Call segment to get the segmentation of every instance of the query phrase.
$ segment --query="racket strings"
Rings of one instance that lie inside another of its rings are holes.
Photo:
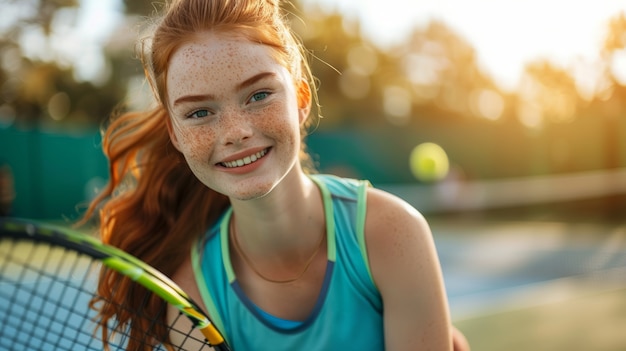
[[[82,326],[88,322],[88,311],[75,309],[75,305],[80,303],[81,295],[88,296],[89,291],[84,288],[89,286],[86,273],[91,262],[87,260],[78,260],[77,256],[66,253],[59,257],[59,251],[42,249],[43,247],[13,243],[9,247],[4,239],[0,252],[2,265],[0,269],[1,284],[0,295],[0,314],[5,316],[2,323],[5,327],[0,330],[1,345],[7,346],[13,349],[21,349],[10,345],[21,345],[25,349],[39,349],[45,343],[47,349],[72,350],[73,345],[85,346],[92,337]]]
[[[167,322],[167,305],[160,298],[140,285],[130,282],[130,290],[122,290],[133,296],[141,296],[131,304],[137,308],[129,308],[129,304],[116,302],[112,299],[108,299],[98,295],[96,299],[101,303],[115,310],[117,314],[131,315],[132,323],[142,326],[141,331],[131,330],[130,322],[109,326],[109,332],[121,335],[128,340],[131,349],[152,349],[157,340],[161,341],[160,347],[170,350],[178,351],[193,350],[210,350],[211,348],[206,339],[201,334],[197,337],[193,335],[194,328],[182,312],[177,311],[173,320]],[[123,284],[129,284],[128,278],[114,279],[115,283],[111,287],[112,293],[108,296],[117,296],[117,292]],[[177,341],[177,346],[167,342],[170,338]],[[145,311],[156,311],[156,314],[146,314]],[[153,308],[154,303],[157,307]]]
[[[187,350],[185,344],[194,345],[193,350],[210,349],[207,344],[191,335],[193,329],[181,330],[177,326],[188,324],[178,322],[186,319],[180,314],[173,323],[166,325],[167,306],[164,302],[157,316],[142,313],[153,300],[152,293],[147,292],[141,302],[131,308],[96,294],[101,263],[91,257],[58,247],[18,240],[0,239],[0,349],[15,350],[127,350],[130,345],[140,345],[137,349],[164,350]],[[148,329],[143,333],[131,333],[130,324],[120,324],[113,319],[102,326],[98,310],[103,304],[113,304],[116,311],[125,311],[136,321],[143,320]],[[163,345],[156,342],[159,328],[168,336],[178,335],[177,340],[184,340],[181,346]]]
[[[97,294],[91,302],[91,307],[99,312],[99,321],[110,320],[107,316],[117,315],[120,319],[112,319],[105,327],[101,326],[102,339],[107,340],[112,336],[117,336],[124,339],[128,349],[137,350],[151,350],[161,341],[166,345],[161,345],[168,350],[187,350],[180,346],[176,347],[168,345],[165,341],[172,334],[182,335],[186,338],[190,337],[191,329],[186,332],[177,329],[178,319],[169,325],[166,323],[167,305],[158,297],[150,291],[113,271],[104,267],[100,273],[100,279],[107,282],[101,294]],[[126,295],[135,297],[129,303],[125,296],[121,296],[123,291]],[[146,311],[157,311],[152,313],[146,313]],[[100,325],[105,324],[100,321]]]
[[[155,349],[173,351],[200,350],[211,350],[208,342],[201,334],[199,339],[193,335],[194,328],[182,312],[177,312],[175,318],[167,323],[167,304],[153,293],[145,288],[128,280],[127,278],[118,276],[118,279],[114,279],[114,284],[110,285],[111,293],[105,295],[114,297],[118,295],[118,291],[125,291],[132,296],[139,296],[132,304],[120,303],[113,298],[108,298],[98,294],[92,302],[92,307],[97,310],[102,310],[103,305],[119,314],[130,316],[130,321],[120,323],[116,320],[108,324],[107,330],[102,330],[105,334],[109,333],[121,337],[132,350]],[[136,323],[142,327],[140,331],[132,330],[131,323]],[[166,341],[170,338],[177,340],[178,345],[173,345]],[[113,273],[105,267],[101,272],[101,277],[106,276],[106,272]],[[130,284],[130,290],[121,289],[123,284]],[[157,311],[156,314],[148,314],[144,311]],[[181,328],[181,326],[188,326],[188,328]],[[156,304],[157,308],[151,308]],[[100,303],[100,307],[96,306]]]

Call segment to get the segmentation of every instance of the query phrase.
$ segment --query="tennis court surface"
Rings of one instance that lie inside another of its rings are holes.
[[[467,335],[473,350],[487,351],[492,350],[595,350],[626,350],[626,241],[626,225],[588,224],[558,222],[433,220],[431,225],[440,256],[449,297],[451,313],[455,325]]]

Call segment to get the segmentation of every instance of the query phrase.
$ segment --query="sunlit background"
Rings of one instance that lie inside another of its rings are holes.
[[[372,180],[373,184],[403,197],[428,217],[440,254],[454,322],[467,336],[475,350],[626,350],[626,219],[626,0],[528,1],[468,0],[409,1],[399,0],[300,0],[284,6],[292,12],[292,25],[311,52],[313,72],[320,81],[319,91],[321,120],[307,141],[319,171]],[[100,151],[99,129],[113,110],[143,108],[152,102],[133,48],[155,6],[153,0],[0,0],[0,163],[9,165],[14,177],[13,215],[55,221],[74,221],[107,179],[107,162]]]

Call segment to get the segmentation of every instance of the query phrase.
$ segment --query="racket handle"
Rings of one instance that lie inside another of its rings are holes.
[[[205,337],[209,342],[212,345],[220,345],[225,344],[224,338],[222,336],[213,326],[212,324],[211,324],[206,327],[200,329],[200,330]]]

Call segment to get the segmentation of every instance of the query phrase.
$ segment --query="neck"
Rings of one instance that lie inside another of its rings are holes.
[[[237,230],[240,245],[248,255],[272,253],[277,254],[285,253],[291,255],[299,255],[299,253],[310,253],[310,248],[317,244],[320,233],[325,231],[325,219],[320,191],[315,184],[308,176],[303,175],[294,180],[284,179],[279,186],[264,198],[248,201],[232,201],[233,217]]]

